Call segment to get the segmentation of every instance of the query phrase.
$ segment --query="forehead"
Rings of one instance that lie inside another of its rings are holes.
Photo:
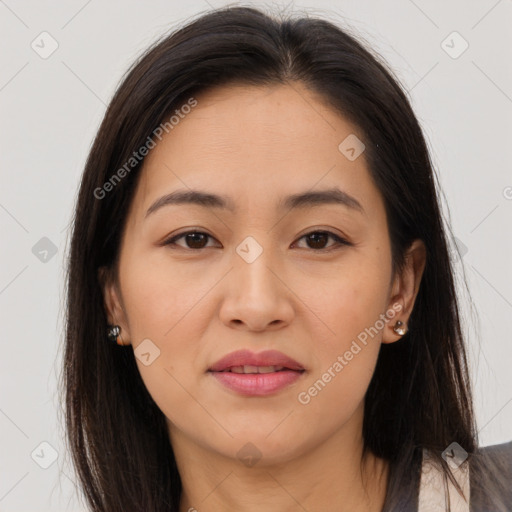
[[[135,201],[137,208],[147,210],[154,201],[164,194],[176,190],[197,189],[208,190],[219,195],[228,195],[248,205],[255,202],[263,208],[267,200],[275,201],[279,197],[310,189],[339,187],[363,203],[374,203],[378,194],[371,180],[363,153],[352,162],[339,149],[339,144],[351,135],[363,139],[360,130],[327,105],[323,99],[300,84],[289,85],[256,86],[234,85],[220,87],[195,96],[197,103],[187,114],[182,114],[176,124],[146,156]]]

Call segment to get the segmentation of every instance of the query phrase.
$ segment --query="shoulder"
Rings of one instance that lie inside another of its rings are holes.
[[[507,510],[512,510],[512,441],[478,448],[476,452],[471,456],[470,467],[470,493],[471,512],[483,512],[489,510],[494,510],[495,504],[500,501],[508,507]]]
[[[498,455],[504,455],[507,461],[512,464],[512,441],[503,443],[492,445],[484,447],[480,447],[477,451],[481,453],[492,457]]]
[[[507,475],[512,478],[512,441],[478,448],[476,452],[476,456],[485,461],[493,467],[496,467],[506,472]]]

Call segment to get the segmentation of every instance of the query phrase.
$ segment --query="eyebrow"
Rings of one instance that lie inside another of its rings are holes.
[[[280,200],[277,205],[278,209],[293,209],[304,208],[327,204],[332,204],[341,205],[364,214],[365,212],[361,204],[357,199],[345,192],[337,188],[325,189],[327,190],[311,191],[290,195]],[[165,206],[169,205],[192,204],[208,208],[229,210],[235,214],[236,208],[232,199],[227,196],[223,196],[197,190],[177,190],[161,197],[154,202],[148,209],[146,213],[145,218]]]

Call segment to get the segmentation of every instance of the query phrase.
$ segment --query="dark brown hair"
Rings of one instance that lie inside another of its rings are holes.
[[[402,269],[405,251],[414,239],[424,240],[428,258],[407,334],[399,342],[382,345],[372,380],[366,393],[363,432],[365,456],[370,452],[389,461],[390,475],[384,511],[401,510],[413,499],[423,447],[429,449],[443,470],[451,478],[441,454],[454,440],[468,452],[478,478],[471,484],[482,487],[491,497],[503,491],[498,476],[487,474],[483,461],[477,464],[478,441],[451,259],[436,188],[436,178],[422,131],[401,85],[377,55],[348,32],[325,20],[312,17],[272,17],[254,8],[238,7],[210,11],[155,43],[130,67],[110,103],[87,158],[74,214],[67,276],[65,352],[61,387],[64,397],[67,443],[87,501],[94,512],[133,511],[179,511],[181,484],[164,416],[140,379],[132,347],[120,347],[106,340],[107,319],[97,271],[103,267],[116,274],[121,236],[143,163],[139,162],[101,199],[97,193],[180,105],[199,92],[232,83],[255,85],[303,83],[362,131],[368,168],[385,201],[394,271]],[[495,501],[494,510],[506,507]]]

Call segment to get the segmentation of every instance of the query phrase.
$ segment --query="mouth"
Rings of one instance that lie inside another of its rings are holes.
[[[275,394],[297,382],[307,370],[302,365],[284,353],[274,350],[268,350],[257,353],[247,350],[238,350],[227,355],[212,365],[206,372],[213,377],[215,381],[225,389],[240,395],[257,397]]]
[[[223,373],[254,374],[259,374],[278,373],[284,371],[303,371],[306,369],[300,363],[282,352],[274,350],[268,350],[254,354],[251,350],[239,350],[228,354],[208,368],[208,372]]]
[[[234,366],[226,368],[215,373],[225,373],[248,374],[265,374],[282,372],[291,371],[301,373],[305,371],[304,369],[294,369],[282,366],[277,366],[273,365],[265,366],[244,365],[242,366]],[[210,372],[216,372],[213,370],[207,370]]]
[[[239,366],[237,367],[231,367],[221,371],[209,371],[216,382],[220,384],[222,388],[230,392],[247,397],[264,397],[270,395],[274,395],[294,384],[301,379],[305,370],[293,370],[288,368],[276,366],[267,366],[263,367],[251,366]]]

